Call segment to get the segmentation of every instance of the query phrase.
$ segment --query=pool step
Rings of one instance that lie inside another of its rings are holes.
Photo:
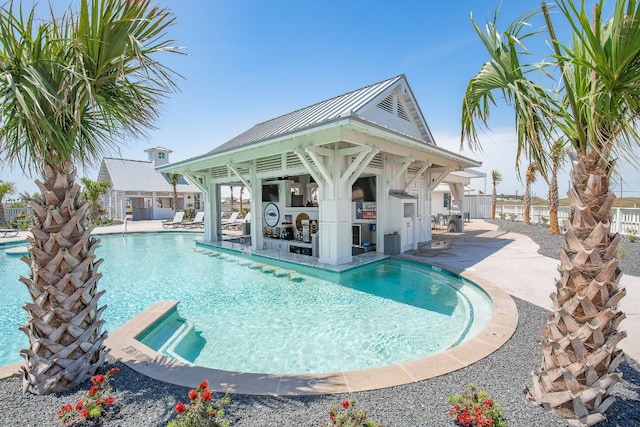
[[[187,364],[191,364],[191,362],[185,359],[176,353],[175,349],[180,343],[194,328],[193,322],[186,320],[173,334],[159,349],[158,352],[166,355],[183,363]]]
[[[279,269],[275,271],[274,274],[277,277],[286,277],[291,275],[292,274],[296,273],[296,271],[295,270],[291,270]]]
[[[292,273],[289,277],[290,280],[297,282],[301,282],[305,280],[303,276],[297,273]]]
[[[252,262],[249,266],[249,268],[254,269],[261,269],[267,264],[262,263],[258,263]]]
[[[262,271],[265,273],[274,273],[277,269],[278,271],[278,267],[270,265],[266,265],[262,267]]]
[[[5,250],[6,255],[20,256],[19,255],[29,256],[29,251],[27,246],[20,246],[16,247],[12,247]]]
[[[213,257],[216,257],[225,260],[235,261],[240,265],[256,270],[260,270],[264,273],[270,274],[274,274],[274,276],[283,278],[287,277],[293,281],[300,282],[305,280],[303,276],[298,273],[294,270],[288,270],[268,264],[256,262],[249,259],[228,255],[217,251],[204,248],[202,249],[198,248],[194,251]]]

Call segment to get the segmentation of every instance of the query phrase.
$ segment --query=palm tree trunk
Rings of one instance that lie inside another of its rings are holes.
[[[495,186],[492,194],[491,207],[491,219],[495,220],[496,213],[497,197]]]
[[[559,228],[558,217],[558,200],[559,202],[558,190],[557,173],[553,172],[551,180],[549,186],[548,201],[548,205],[550,224],[550,233],[554,235],[560,234]]]
[[[175,215],[178,211],[178,197],[177,188],[175,184],[173,186],[172,205],[173,214]]]
[[[530,195],[530,184],[531,183],[527,182],[525,191],[523,195],[523,224],[526,225],[530,225],[531,198]]]
[[[36,219],[29,242],[30,256],[21,259],[32,267],[30,278],[21,277],[20,281],[26,285],[33,300],[23,306],[28,313],[27,325],[19,327],[29,337],[29,348],[20,351],[27,364],[23,369],[23,390],[38,394],[61,392],[84,382],[102,366],[105,355],[103,343],[107,335],[102,329],[104,322],[100,317],[107,306],[98,307],[98,301],[105,291],[98,291],[97,287],[101,274],[96,271],[103,260],[96,261],[94,252],[100,241],[90,236],[91,228],[85,228],[85,215],[89,206],[82,196],[79,185],[75,183],[75,169],[69,165],[54,167],[45,166],[44,183],[36,181],[42,193],[42,200],[35,199],[31,203]]]
[[[6,220],[5,210],[3,204],[1,200],[0,201],[0,225],[1,225],[5,224]]]
[[[604,413],[615,400],[610,394],[611,388],[620,378],[620,374],[614,371],[625,356],[616,346],[626,335],[626,331],[618,331],[618,326],[626,316],[617,308],[626,291],[618,284],[622,275],[615,255],[621,236],[609,234],[611,208],[615,197],[608,189],[613,163],[608,161],[603,168],[597,154],[592,156],[580,156],[571,174],[572,186],[569,195],[571,210],[569,219],[565,221],[565,246],[560,249],[560,277],[556,282],[556,292],[552,293],[553,311],[548,319],[542,342],[543,358],[541,369],[532,373],[532,387],[528,391],[529,398],[561,417],[571,419],[574,425],[589,426],[604,420]]]

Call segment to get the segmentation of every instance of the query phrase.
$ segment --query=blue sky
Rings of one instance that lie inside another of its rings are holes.
[[[468,81],[488,57],[469,19],[470,11],[481,25],[493,15],[500,0],[487,0],[434,2],[418,0],[398,2],[367,0],[335,1],[192,0],[186,1],[157,0],[157,4],[171,9],[178,21],[169,34],[188,55],[165,58],[165,62],[186,78],[178,83],[181,90],[166,101],[155,131],[150,132],[150,140],[130,141],[120,150],[123,158],[146,160],[144,149],[159,145],[172,149],[171,160],[176,161],[203,154],[258,123],[325,99],[400,74],[405,74],[438,145],[484,162],[480,170],[487,173],[497,168],[505,178],[498,188],[499,193],[522,193],[523,187],[515,173],[515,137],[512,126],[512,111],[508,108],[495,108],[491,122],[492,130],[483,135],[483,153],[460,151],[460,120],[461,100]],[[540,0],[503,0],[500,16],[505,25],[525,11],[539,7]],[[36,192],[33,180],[22,176],[21,171],[3,166],[0,179],[16,182],[19,191]],[[623,184],[623,194],[640,196],[640,181],[632,178]],[[533,189],[535,195],[546,196],[547,187],[540,179]],[[560,179],[561,197],[569,186],[565,173]],[[79,173],[97,179],[96,168],[90,168]],[[486,184],[476,179],[471,185],[482,190]]]

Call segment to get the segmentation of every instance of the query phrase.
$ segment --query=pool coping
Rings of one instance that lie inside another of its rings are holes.
[[[180,301],[164,301],[155,303],[110,334],[105,342],[111,356],[144,375],[166,383],[192,388],[206,378],[214,391],[253,395],[290,396],[347,393],[385,388],[425,380],[461,369],[486,357],[501,347],[513,334],[517,328],[518,314],[514,300],[503,290],[466,270],[461,276],[473,282],[485,291],[493,302],[492,316],[484,329],[457,346],[428,357],[388,366],[362,370],[315,374],[283,375],[234,372],[202,367],[184,363],[160,354],[135,338],[176,307]],[[0,379],[19,374],[20,362],[0,368]]]

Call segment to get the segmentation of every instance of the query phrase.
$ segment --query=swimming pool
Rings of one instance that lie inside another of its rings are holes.
[[[424,357],[455,345],[483,328],[491,315],[491,302],[481,289],[459,277],[411,262],[386,261],[356,268],[340,274],[236,254],[213,256],[217,253],[196,246],[194,234],[160,233],[103,236],[97,255],[106,259],[100,270],[105,274],[99,285],[107,291],[100,303],[110,306],[104,315],[108,330],[115,329],[156,301],[176,299],[181,301],[177,312],[160,324],[160,328],[142,338],[177,357],[199,365],[245,372],[283,373],[326,372],[383,366]],[[4,342],[15,343],[0,349],[0,365],[21,360],[17,351],[26,345],[26,336],[16,328],[25,322],[25,312],[20,308],[29,296],[24,286],[17,281],[17,274],[28,274],[28,267],[16,258],[3,255],[0,259],[0,292],[10,292],[9,304],[0,303],[0,327]],[[171,336],[182,327],[178,341],[168,346],[164,335],[169,331]]]

